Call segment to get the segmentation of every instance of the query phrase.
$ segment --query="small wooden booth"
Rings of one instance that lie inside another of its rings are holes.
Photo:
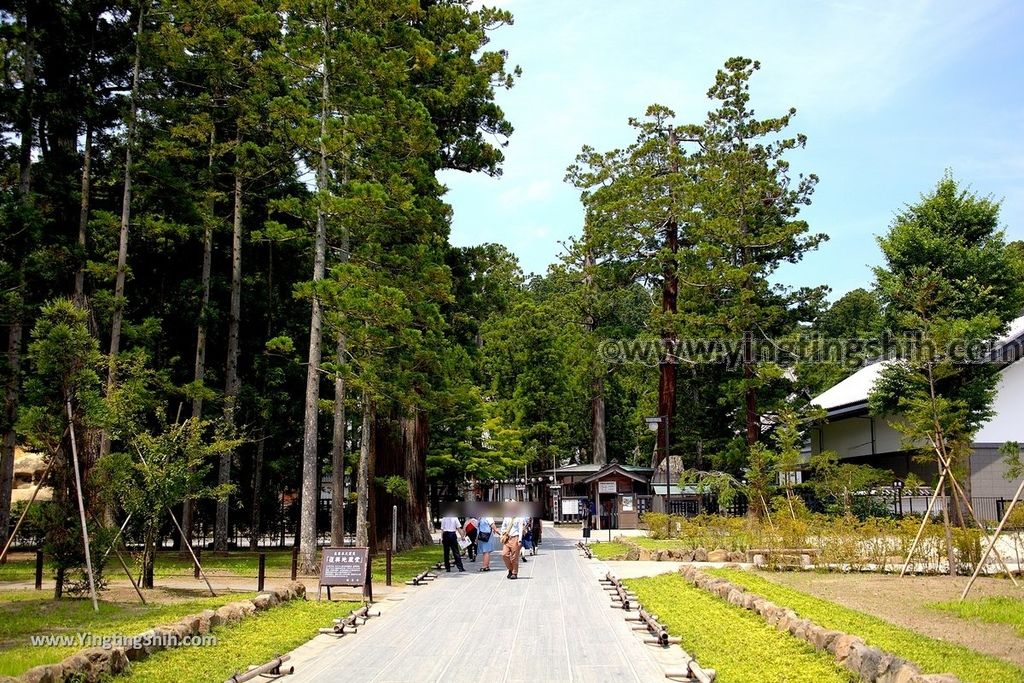
[[[592,475],[584,479],[584,483],[590,486],[591,498],[596,502],[597,512],[596,526],[600,529],[638,529],[640,513],[650,510],[650,474],[646,471],[637,473],[636,468],[628,468],[614,461]],[[645,470],[650,468],[639,468]]]
[[[650,481],[653,468],[618,464],[614,461],[606,465],[582,464],[547,471],[543,474],[556,481],[552,488],[552,498],[550,502],[554,521],[576,523],[582,522],[583,512],[593,503],[596,512],[592,524],[595,529],[634,529],[639,527],[640,514],[652,508]]]

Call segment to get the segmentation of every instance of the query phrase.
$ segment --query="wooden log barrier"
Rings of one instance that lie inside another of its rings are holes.
[[[658,620],[657,616],[649,612],[636,602],[637,609],[636,616],[625,617],[627,621],[634,622],[639,625],[633,627],[634,631],[645,632],[653,636],[644,639],[644,643],[666,647],[673,644],[680,644],[680,638],[670,636],[667,630]],[[667,678],[695,681],[702,683],[713,683],[717,677],[714,669],[705,669],[690,655],[683,650],[684,668],[679,671],[670,671],[665,674]],[[601,582],[606,585],[606,590],[617,588],[626,591],[620,580],[609,572]],[[635,596],[629,596],[635,603]]]
[[[243,673],[237,673],[227,680],[226,683],[244,683],[261,676],[267,676],[274,677],[284,675],[289,675],[294,673],[294,667],[290,666],[286,668],[282,668],[283,664],[290,659],[290,655],[281,655],[260,666],[255,666]]]
[[[434,569],[427,569],[410,580],[405,582],[408,585],[418,586],[431,581],[438,577],[433,573]]]

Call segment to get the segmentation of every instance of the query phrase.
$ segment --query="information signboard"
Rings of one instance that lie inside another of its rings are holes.
[[[319,578],[318,601],[320,597],[320,590],[326,586],[329,601],[331,586],[363,587],[364,596],[372,600],[371,574],[369,549],[365,547],[325,547],[322,551],[321,569]]]
[[[603,494],[606,493],[617,493],[617,481],[599,481],[598,484],[598,492]]]

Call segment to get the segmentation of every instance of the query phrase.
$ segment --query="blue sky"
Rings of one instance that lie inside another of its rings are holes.
[[[794,285],[829,284],[835,296],[871,282],[870,267],[880,260],[874,237],[886,231],[895,211],[935,185],[947,168],[976,192],[1003,200],[1002,221],[1011,239],[1024,239],[1024,25],[1024,2],[899,0],[895,2],[856,0],[819,1],[703,2],[677,0],[491,0],[514,13],[516,25],[495,31],[491,48],[504,48],[525,73],[512,90],[499,92],[498,101],[517,130],[508,143],[503,176],[497,178],[446,171],[442,177],[455,212],[451,238],[457,246],[499,241],[516,253],[525,271],[541,273],[559,256],[562,240],[579,233],[583,216],[576,189],[563,182],[564,171],[584,143],[603,150],[630,143],[629,116],[640,116],[651,102],[674,108],[681,121],[702,120],[710,105],[705,93],[726,57],[741,55],[760,60],[762,67],[752,82],[752,104],[759,115],[774,115],[793,105],[798,111],[791,130],[808,134],[808,147],[790,157],[796,170],[817,173],[821,179],[812,205],[803,214],[815,232],[826,232],[832,239],[800,264],[781,269],[778,280]]]

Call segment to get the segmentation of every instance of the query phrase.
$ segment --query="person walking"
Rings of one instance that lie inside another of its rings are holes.
[[[521,539],[523,531],[523,518],[514,516],[504,518],[501,529],[502,559],[508,571],[507,579],[517,579],[520,554]]]
[[[466,522],[464,527],[465,531],[465,537],[469,539],[470,543],[466,548],[467,555],[470,562],[475,562],[477,555],[477,543],[479,522],[475,517],[470,517]]]
[[[532,541],[532,526],[530,518],[522,518],[522,531],[520,549],[520,562],[527,563],[526,556],[533,546]]]
[[[492,552],[496,549],[498,538],[494,528],[495,526],[493,517],[480,517],[478,523],[476,542],[476,551],[481,559],[481,566],[478,571],[485,572],[490,571],[490,557]]]
[[[537,547],[541,544],[542,538],[542,522],[540,517],[534,517],[532,520],[532,542],[531,555],[537,555]]]
[[[451,571],[450,560],[450,554],[454,554],[454,560],[459,572],[465,572],[458,543],[458,538],[463,535],[462,525],[458,518],[452,515],[441,518],[442,541],[445,569],[447,573]]]

